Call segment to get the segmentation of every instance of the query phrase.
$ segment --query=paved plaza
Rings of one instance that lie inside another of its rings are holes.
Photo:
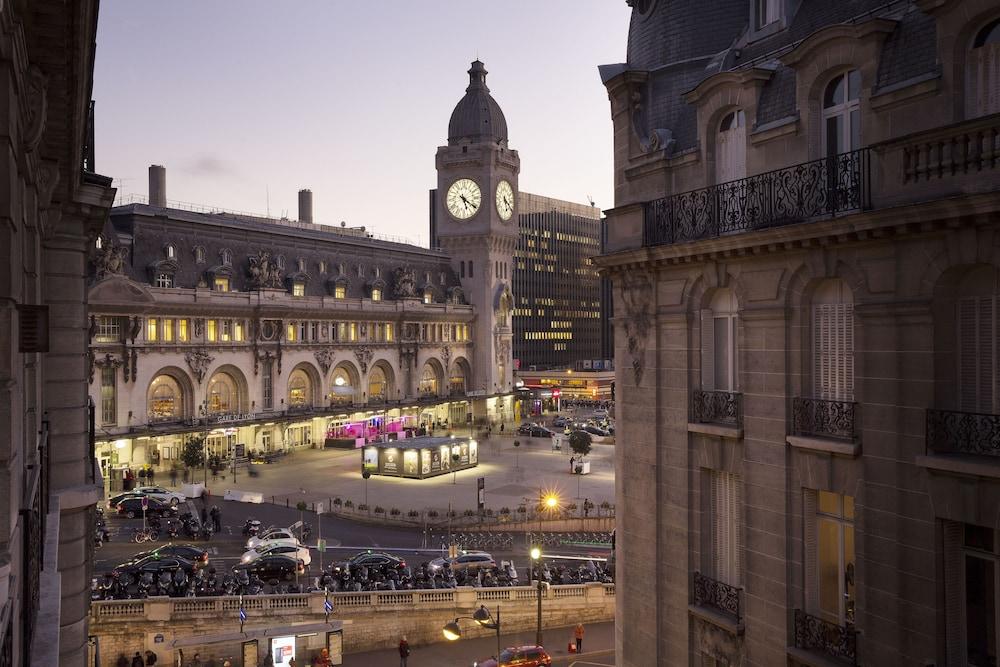
[[[565,446],[561,452],[552,451],[549,439],[517,436],[521,447],[514,448],[515,437],[492,437],[480,442],[479,467],[423,480],[386,477],[374,475],[366,482],[361,475],[361,450],[300,450],[271,464],[253,466],[260,475],[250,478],[244,468],[238,471],[236,484],[232,480],[232,474],[214,479],[210,475],[208,485],[213,496],[220,496],[229,488],[262,493],[267,502],[287,499],[291,505],[303,500],[310,503],[335,497],[353,501],[355,505],[366,502],[372,507],[397,508],[404,512],[413,509],[446,511],[449,507],[459,512],[477,507],[477,477],[485,477],[486,506],[496,511],[507,506],[513,513],[520,504],[534,502],[540,490],[556,492],[565,503],[574,502],[581,507],[583,497],[598,505],[603,502],[614,503],[613,445],[594,445],[589,456],[591,475],[570,474],[571,451]],[[196,472],[195,481],[202,479]],[[157,482],[168,481],[160,477]]]

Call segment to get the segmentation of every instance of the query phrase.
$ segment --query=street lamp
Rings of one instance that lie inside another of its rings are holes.
[[[483,604],[473,613],[472,617],[464,616],[456,617],[453,621],[444,625],[442,629],[443,634],[447,640],[452,641],[458,640],[461,636],[461,630],[458,621],[463,618],[473,620],[483,628],[492,629],[496,630],[497,646],[497,658],[498,665],[500,660],[501,646],[501,639],[500,608],[498,604],[495,617],[491,613]]]
[[[541,551],[539,547],[535,546],[530,550],[530,556],[534,564],[535,574],[537,581],[537,613],[536,636],[536,646],[542,646],[542,594],[543,586],[541,577],[540,564]]]

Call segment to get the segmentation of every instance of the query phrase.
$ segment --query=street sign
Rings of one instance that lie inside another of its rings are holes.
[[[327,599],[324,603],[324,609],[326,614],[332,613],[333,609],[333,605],[331,601]]]
[[[324,513],[325,509],[324,502],[322,501],[318,501],[315,505],[315,513],[318,515]]]
[[[321,552],[325,552],[327,547],[327,541],[324,539],[318,539],[317,542],[317,547],[316,545],[317,550]]]
[[[148,497],[144,495],[141,499],[141,506],[144,511],[148,509]]]
[[[478,508],[479,510],[483,510],[485,507],[485,477],[478,477],[477,480],[477,490],[478,498],[477,496]]]

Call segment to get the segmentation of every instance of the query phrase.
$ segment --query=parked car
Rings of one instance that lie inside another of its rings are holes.
[[[153,554],[146,557],[120,564],[113,569],[113,574],[120,576],[124,574],[135,575],[147,572],[157,575],[163,571],[173,572],[181,568],[188,576],[192,575],[196,568],[192,562],[179,556],[160,556]]]
[[[608,418],[608,410],[601,408],[594,410],[593,417],[596,419],[603,420]]]
[[[297,575],[305,574],[305,564],[300,560],[284,555],[275,554],[264,556],[250,562],[237,564],[233,568],[233,572],[246,571],[248,575],[255,575],[264,581],[279,580],[290,581]]]
[[[299,544],[298,538],[291,530],[283,528],[273,528],[247,540],[246,547],[249,551],[263,544],[286,543]]]
[[[551,658],[541,646],[523,646],[504,649],[499,656],[499,663],[494,657],[474,663],[474,667],[551,667]]]
[[[554,435],[554,432],[547,428],[542,426],[532,426],[528,435],[531,437],[550,437]]]
[[[363,552],[352,557],[345,561],[339,562],[333,565],[332,570],[334,573],[341,572],[345,569],[352,571],[356,568],[362,566],[369,568],[374,567],[382,569],[390,567],[400,570],[406,567],[405,560],[384,552]]]
[[[552,424],[553,427],[562,428],[566,426],[570,422],[569,418],[565,416],[559,415],[553,419]]]
[[[307,568],[311,563],[311,554],[309,548],[300,545],[282,542],[276,543],[265,543],[244,553],[241,559],[242,564],[252,562],[262,557],[270,555],[284,555],[301,560]]]
[[[517,434],[522,435],[530,435],[531,429],[537,425],[534,424],[526,423],[522,423],[517,430]]]
[[[429,562],[429,567],[434,570],[441,569],[446,562],[453,571],[468,570],[473,570],[481,568],[491,568],[496,567],[496,563],[493,558],[489,553],[478,551],[474,551],[459,555],[455,558],[437,558]]]
[[[133,562],[150,556],[159,555],[160,557],[177,556],[189,561],[200,568],[207,566],[209,559],[209,553],[204,549],[195,545],[185,544],[168,544],[158,548],[138,553],[132,559]]]
[[[143,498],[139,496],[133,496],[124,499],[116,505],[116,509],[119,515],[123,515],[129,519],[143,516],[143,510],[142,504]],[[176,516],[177,512],[177,508],[168,504],[147,496],[147,501],[146,516],[155,515],[166,517]]]
[[[134,497],[141,498],[141,495],[134,491],[128,491],[126,492],[119,493],[109,498],[108,503],[108,507],[113,510],[121,501],[125,499]]]
[[[146,495],[150,497],[169,504],[175,506],[187,500],[185,495],[177,492],[172,491],[160,486],[145,486],[138,487],[132,491],[132,493]]]

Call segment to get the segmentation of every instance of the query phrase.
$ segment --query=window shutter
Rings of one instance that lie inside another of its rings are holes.
[[[964,298],[959,300],[958,306],[959,342],[959,402],[961,410],[970,411],[976,411],[976,370],[977,366],[976,353],[976,298]]]
[[[840,399],[851,401],[854,397],[854,333],[853,304],[839,304],[838,308],[840,312],[839,323],[843,345],[838,351],[838,360],[842,369],[843,384],[840,390]]]
[[[853,304],[822,304],[814,306],[813,315],[813,349],[814,397],[823,399],[853,400],[854,382],[854,337]]]
[[[805,610],[809,613],[816,613],[818,605],[818,593],[816,517],[817,493],[812,490],[804,490],[803,497],[804,553],[804,598]]]
[[[732,475],[733,485],[731,508],[731,515],[734,573],[733,579],[730,583],[737,586],[743,586],[743,551],[742,528],[743,524],[742,507],[743,490],[741,477],[737,475]]]
[[[830,373],[829,361],[830,357],[830,341],[831,337],[829,311],[830,305],[815,305],[813,311],[813,371],[814,397],[823,399],[830,398],[831,390],[829,379]]]
[[[1000,112],[1000,44],[992,43],[986,45],[980,49],[983,53],[984,67],[982,82],[983,92],[981,96],[983,105],[980,115],[987,115]]]
[[[19,325],[19,343],[18,352],[23,353],[47,353],[49,349],[49,307],[42,305],[30,305],[22,304],[17,306]]]
[[[732,346],[731,316],[714,317],[714,366],[715,373],[714,388],[718,390],[729,391],[733,390],[731,375],[732,361]]]
[[[975,412],[991,412],[993,406],[994,360],[993,355],[995,350],[993,324],[993,298],[986,297],[978,299],[978,318],[976,329],[978,339],[977,352],[977,378],[976,405]]]
[[[715,364],[714,341],[715,337],[714,326],[714,317],[711,310],[706,309],[701,311],[701,389],[707,391],[713,390],[715,386],[714,382],[715,376]]]
[[[710,473],[711,483],[711,519],[712,577],[721,581],[723,577],[723,565],[724,561],[722,556],[723,546],[720,539],[721,523],[719,500],[721,492],[720,473],[712,469]]]

